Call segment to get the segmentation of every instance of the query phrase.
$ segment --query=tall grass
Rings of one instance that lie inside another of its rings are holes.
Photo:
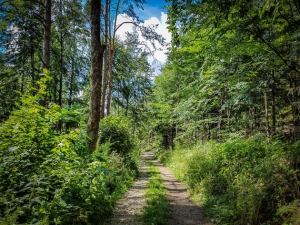
[[[263,136],[257,135],[246,140],[238,139],[230,140],[225,143],[221,144],[210,142],[204,145],[197,145],[186,148],[176,146],[175,150],[160,150],[156,154],[160,160],[173,170],[175,176],[189,187],[189,190],[195,201],[202,205],[206,215],[211,217],[216,224],[280,224],[293,222],[300,218],[298,209],[295,203],[300,197],[298,177],[299,173],[298,168],[299,162],[300,143],[289,144],[285,144],[279,141],[268,141],[264,140]]]

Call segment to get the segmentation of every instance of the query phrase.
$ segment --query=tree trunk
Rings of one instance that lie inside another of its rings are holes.
[[[275,95],[275,78],[274,71],[272,71],[272,77],[273,81],[272,88],[272,125],[273,133],[277,132],[276,131],[276,110]]]
[[[45,21],[44,34],[43,53],[43,70],[44,68],[48,70],[50,66],[50,48],[51,30],[51,0],[45,0]]]
[[[34,63],[35,65],[34,56],[34,51],[32,48],[30,53],[31,71],[31,75],[32,87],[35,88],[35,67]],[[35,94],[34,90],[32,94],[34,95]]]
[[[68,106],[71,107],[72,105],[73,88],[73,84],[75,75],[75,66],[74,57],[72,57],[72,61],[71,66],[72,70],[71,71],[70,84],[69,89],[69,93]]]
[[[87,129],[87,133],[89,137],[87,140],[88,147],[88,151],[91,153],[95,151],[97,142],[100,118],[101,91],[102,72],[103,60],[103,56],[105,48],[105,45],[101,45],[100,38],[100,22],[101,2],[98,0],[91,0],[91,64],[90,87],[90,112],[88,120]]]
[[[109,73],[108,88],[107,101],[106,112],[108,116],[110,113],[111,98],[112,92],[112,84],[113,72],[112,68],[113,64],[113,59],[114,51],[113,46],[111,50],[110,48],[109,61]]]
[[[50,49],[51,31],[51,0],[45,0],[45,16],[44,35],[43,51],[42,68],[42,73],[44,73],[44,69],[49,70],[50,66]],[[43,106],[47,105],[46,104],[46,95],[45,93],[44,99],[40,101],[40,104]]]
[[[64,72],[63,67],[63,44],[62,29],[60,32],[60,71],[59,88],[59,105],[62,106],[62,91],[63,75],[63,70]]]
[[[269,121],[268,114],[268,107],[267,98],[267,94],[265,91],[264,96],[265,110],[266,127],[266,133],[268,137],[269,135],[269,124],[268,119]]]
[[[103,56],[104,57],[103,62],[103,68],[102,87],[101,104],[101,108],[100,117],[103,118],[105,117],[105,107],[106,89],[107,71],[107,56],[108,58],[107,50],[105,50],[105,52]],[[107,47],[108,41],[108,36],[109,18],[109,0],[106,0],[105,15],[105,25],[104,29],[105,29],[104,43]]]
[[[107,103],[106,112],[108,116],[110,113],[111,100],[112,90],[112,85],[113,69],[112,71],[114,53],[115,49],[115,42],[117,27],[117,16],[119,13],[120,0],[117,1],[117,2],[115,14],[114,27],[112,40],[110,42],[109,60],[109,81],[108,86]]]

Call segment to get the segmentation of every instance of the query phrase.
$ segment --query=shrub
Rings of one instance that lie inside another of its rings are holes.
[[[139,157],[140,153],[136,146],[135,142],[134,137],[131,133],[130,127],[130,123],[128,119],[124,117],[114,116],[108,116],[100,122],[100,150],[104,144],[109,143],[110,147],[109,146],[110,152],[115,152],[120,155],[120,160],[124,160],[124,163],[129,166],[130,169],[135,170],[137,175],[138,168],[137,161]]]
[[[183,149],[179,146],[171,153],[166,161],[177,177],[189,186],[194,197],[198,202],[202,204],[206,215],[211,216],[216,224],[281,224],[283,220],[288,221],[296,221],[299,217],[295,216],[297,211],[294,206],[297,201],[299,195],[298,186],[298,180],[299,144],[296,143],[292,145],[282,143],[275,140],[271,141],[263,140],[260,135],[244,140],[239,138],[230,140],[223,144],[218,144],[211,142],[205,145],[199,145],[189,148]],[[293,220],[288,220],[289,216],[293,216]]]
[[[120,157],[117,153],[103,154],[98,151],[91,155],[86,153],[86,134],[80,127],[68,130],[66,134],[57,132],[55,128],[62,116],[60,107],[54,104],[46,108],[37,104],[41,95],[39,92],[36,96],[22,96],[22,104],[15,110],[7,121],[0,125],[0,224],[8,225],[13,224],[102,224],[112,212],[113,206],[119,196],[134,179],[135,171],[130,169],[124,161],[120,161]],[[106,152],[110,152],[109,145]],[[134,158],[130,152],[129,157]]]
[[[100,123],[100,144],[103,144],[109,142],[110,144],[110,149],[111,151],[115,151],[120,154],[124,156],[128,155],[130,152],[134,150],[135,146],[133,136],[130,131],[130,124],[127,118],[123,117],[115,116],[106,116]]]

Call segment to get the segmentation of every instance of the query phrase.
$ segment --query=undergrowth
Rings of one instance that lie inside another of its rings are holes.
[[[151,163],[149,161],[149,167],[148,174],[150,178],[147,184],[146,183],[146,188],[145,192],[146,200],[147,205],[143,208],[142,213],[141,219],[145,225],[163,225],[167,224],[170,216],[169,207],[169,200],[165,197],[167,190],[162,180],[161,175],[158,168]]]
[[[300,194],[298,177],[299,175],[299,165],[300,141],[293,144],[285,144],[279,141],[269,141],[259,134],[246,140],[240,139],[229,140],[225,143],[221,144],[210,142],[204,145],[198,145],[187,148],[176,146],[175,150],[160,150],[156,152],[156,156],[172,170],[177,178],[186,184],[195,201],[202,205],[206,216],[210,216],[215,224],[295,224],[300,220],[299,199]]]
[[[126,156],[111,150],[109,142],[99,145],[98,150],[91,154],[87,152],[85,129],[80,120],[75,120],[78,114],[82,113],[79,109],[75,112],[68,110],[68,116],[64,116],[64,111],[58,106],[53,104],[48,107],[39,106],[39,101],[43,94],[39,92],[35,97],[29,94],[22,96],[22,102],[6,122],[0,124],[0,225],[25,224],[102,224],[106,218],[111,215],[114,204],[119,197],[133,181],[137,172],[135,164],[139,154],[135,149],[126,149]],[[77,126],[60,132],[56,128],[58,123],[64,123],[69,121],[76,122]],[[45,87],[47,76],[41,79],[40,87]],[[84,119],[84,114],[79,117]]]

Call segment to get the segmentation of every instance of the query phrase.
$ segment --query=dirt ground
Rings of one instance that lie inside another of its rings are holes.
[[[146,204],[146,201],[144,195],[145,188],[148,180],[147,171],[148,167],[145,159],[149,157],[148,153],[143,153],[140,158],[139,176],[137,180],[136,180],[134,184],[117,203],[117,206],[111,219],[106,225],[143,225],[138,219],[139,215],[141,215],[141,211]]]
[[[141,155],[140,171],[138,180],[134,184],[132,188],[128,190],[122,199],[120,199],[115,210],[114,215],[108,225],[136,225],[143,224],[137,220],[138,216],[141,215],[141,210],[146,204],[144,193],[145,187],[148,180],[147,173],[147,166],[145,162],[146,159],[158,167],[162,175],[162,178],[169,193],[166,196],[170,201],[171,218],[168,225],[211,225],[210,221],[202,216],[201,208],[192,202],[189,196],[188,196],[186,188],[176,179],[171,171],[155,160],[153,156],[153,152],[146,152]]]

